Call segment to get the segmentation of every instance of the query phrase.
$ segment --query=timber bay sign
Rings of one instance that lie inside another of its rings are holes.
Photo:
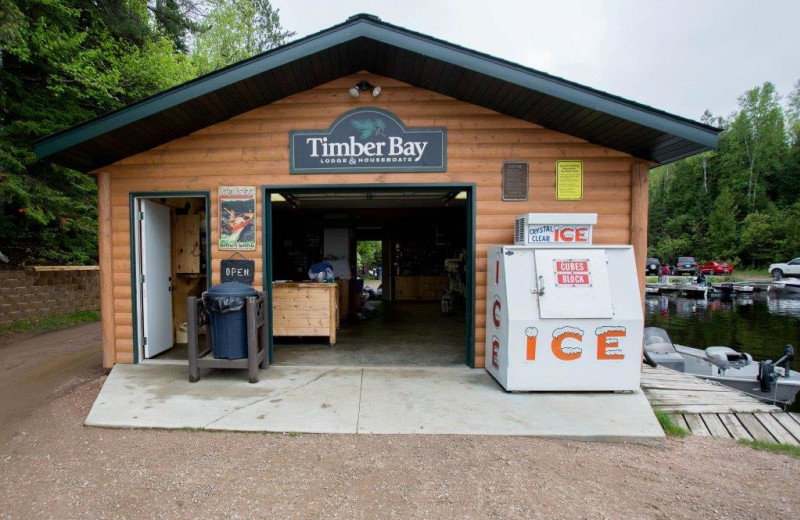
[[[290,131],[290,174],[306,174],[340,172],[445,172],[447,168],[446,148],[447,132],[445,127],[423,128],[408,128],[395,114],[379,108],[358,108],[347,112],[335,120],[327,130],[302,130]]]

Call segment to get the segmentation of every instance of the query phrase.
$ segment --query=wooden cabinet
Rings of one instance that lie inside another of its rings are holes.
[[[272,327],[274,336],[327,336],[332,347],[336,342],[336,332],[338,321],[338,306],[339,296],[338,285],[333,283],[274,283],[272,296],[273,306],[273,322]]]
[[[397,276],[395,279],[395,299],[398,301],[435,301],[440,299],[443,293],[447,288],[447,278],[443,276]]]

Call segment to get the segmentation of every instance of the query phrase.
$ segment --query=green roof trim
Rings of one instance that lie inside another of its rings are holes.
[[[380,21],[373,15],[361,14],[350,18],[345,22],[187,82],[113,112],[98,117],[37,141],[34,148],[38,157],[84,171],[89,171],[129,156],[101,138],[127,128],[142,130],[125,135],[125,141],[138,153],[168,141],[299,91],[283,84],[278,90],[282,95],[269,97],[263,93],[241,102],[237,108],[222,105],[217,116],[203,114],[201,122],[188,123],[179,114],[189,103],[206,102],[246,80],[278,81],[271,74],[282,74],[282,68],[295,66],[303,60],[346,47],[350,59],[338,59],[325,63],[325,71],[306,65],[300,82],[308,88],[364,69],[523,119],[655,162],[667,163],[717,146],[719,129],[513,63]],[[365,51],[366,42],[402,53],[403,60],[412,60],[420,67],[396,66]],[[497,99],[477,87],[486,80],[497,90],[522,89],[513,101],[524,98],[519,104]],[[439,67],[423,79],[419,70],[431,62],[454,67],[462,75],[430,79],[441,72]],[[545,110],[530,110],[523,101],[539,96]],[[144,128],[155,123],[166,132],[160,141]],[[472,75],[471,95],[466,90],[467,75]],[[615,130],[622,123],[629,123],[622,133]]]
[[[97,117],[37,141],[35,150],[38,157],[43,158],[89,139],[189,101],[216,91],[223,87],[231,85],[260,73],[291,62],[298,58],[342,42],[331,34],[335,27],[322,32],[311,35],[302,39],[265,52],[247,60],[236,63],[186,82],[117,110]]]

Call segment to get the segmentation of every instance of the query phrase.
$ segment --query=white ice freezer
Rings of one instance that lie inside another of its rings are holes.
[[[532,246],[489,246],[487,261],[486,369],[507,391],[632,391],[639,387],[642,354],[643,312],[632,245],[600,246],[577,244],[573,247],[548,245],[544,247]]]

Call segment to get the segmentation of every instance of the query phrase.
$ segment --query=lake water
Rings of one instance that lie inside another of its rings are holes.
[[[750,353],[757,362],[768,359],[776,360],[782,356],[784,345],[793,344],[798,358],[793,364],[793,370],[800,370],[800,297],[776,296],[770,293],[757,293],[726,300],[711,298],[707,300],[662,295],[646,297],[645,326],[656,326],[666,330],[674,343],[699,348],[718,345],[727,346]],[[800,411],[800,397],[790,409]]]

